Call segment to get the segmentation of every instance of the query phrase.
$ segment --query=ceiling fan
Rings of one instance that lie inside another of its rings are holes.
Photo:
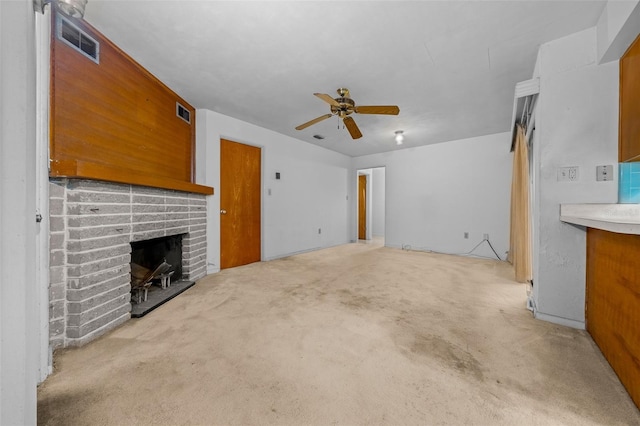
[[[331,117],[335,115],[342,119],[345,126],[353,139],[357,139],[363,136],[354,120],[350,115],[353,113],[366,114],[374,114],[399,115],[399,107],[394,105],[382,106],[356,106],[355,102],[349,97],[349,91],[346,87],[337,89],[338,97],[334,99],[329,94],[314,93],[314,95],[328,103],[331,109],[331,113],[323,115],[298,126],[294,129],[302,130],[312,125]]]

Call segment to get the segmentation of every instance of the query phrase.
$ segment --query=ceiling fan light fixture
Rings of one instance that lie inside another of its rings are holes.
[[[87,0],[58,0],[57,5],[59,9],[68,15],[77,18],[81,18],[84,16]]]
[[[397,130],[399,131],[395,131],[395,141],[397,145],[402,145],[404,140],[403,130]]]
[[[44,13],[44,8],[47,4],[51,4],[55,6],[63,13],[68,16],[76,18],[83,18],[87,1],[88,0],[33,0],[33,5],[36,12]]]

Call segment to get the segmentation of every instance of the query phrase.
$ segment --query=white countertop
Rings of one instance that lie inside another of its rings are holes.
[[[640,204],[562,204],[560,207],[560,221],[608,231],[619,233],[640,235]]]

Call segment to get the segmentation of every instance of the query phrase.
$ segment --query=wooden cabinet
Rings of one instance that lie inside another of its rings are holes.
[[[640,35],[634,42],[620,60],[620,102],[619,125],[619,162],[634,161],[640,161]]]
[[[640,256],[640,235],[615,233],[597,229],[587,228],[587,261],[586,328],[616,373],[636,404],[640,408],[640,269],[637,261]]]

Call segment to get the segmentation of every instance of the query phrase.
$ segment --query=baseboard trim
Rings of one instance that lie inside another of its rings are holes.
[[[585,330],[586,329],[584,321],[579,321],[565,318],[547,314],[542,313],[538,311],[534,313],[535,318],[540,320],[577,329]]]
[[[348,244],[347,242],[341,242],[335,244],[324,246],[315,247],[298,251],[288,253],[280,254],[273,256],[265,257],[262,261],[270,261],[297,255],[311,252]]]

